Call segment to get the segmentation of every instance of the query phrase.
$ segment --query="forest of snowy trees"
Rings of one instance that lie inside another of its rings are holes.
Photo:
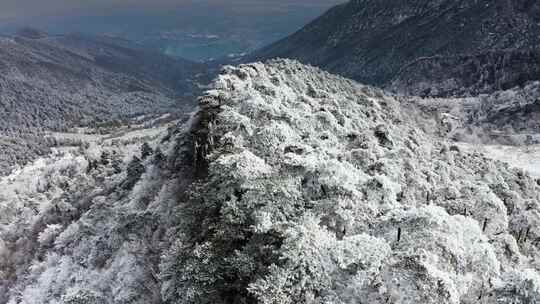
[[[105,149],[83,148],[45,160],[2,180],[0,227],[0,303],[9,303],[331,303],[460,303],[535,303],[540,301],[540,230],[539,189],[537,181],[524,172],[476,154],[463,152],[438,135],[439,122],[432,117],[418,115],[415,121],[406,117],[412,110],[381,91],[287,60],[225,68],[208,92],[200,98],[200,109],[193,117],[148,142],[126,150],[119,145]]]
[[[363,0],[278,1],[267,5],[254,0],[215,4],[166,1],[97,1],[93,4],[4,0],[0,5],[0,304],[540,304],[540,51],[540,1],[445,0],[423,1]],[[289,36],[314,7],[327,12]],[[14,29],[16,22],[40,25],[54,34],[32,28]],[[185,47],[201,63],[167,55],[179,55]],[[246,54],[263,41],[275,43]],[[85,33],[59,34],[76,28],[87,29]]]

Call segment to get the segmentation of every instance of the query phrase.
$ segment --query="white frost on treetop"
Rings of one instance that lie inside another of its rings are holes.
[[[489,160],[478,154],[469,154],[450,149],[444,139],[435,137],[436,130],[424,130],[419,118],[411,119],[407,116],[414,109],[405,109],[392,97],[379,90],[356,83],[289,60],[276,60],[265,64],[259,63],[226,68],[216,81],[214,90],[202,99],[202,113],[211,112],[212,138],[216,139],[209,155],[209,179],[200,185],[194,208],[208,226],[197,233],[205,245],[195,257],[185,252],[179,253],[176,271],[194,279],[186,283],[176,282],[174,294],[193,294],[178,303],[213,302],[229,294],[237,294],[232,303],[249,297],[259,303],[452,303],[513,303],[511,299],[519,299],[520,303],[531,303],[539,300],[538,285],[539,257],[537,240],[540,236],[537,223],[540,218],[538,206],[538,186],[532,178]],[[181,241],[190,244],[190,238],[183,234]],[[509,288],[515,288],[514,296],[509,296]]]
[[[116,169],[114,161],[123,155],[102,154],[99,163],[68,159],[66,167],[49,163],[41,172],[51,171],[50,185],[43,183],[43,192],[26,193],[19,202],[15,189],[9,196],[13,212],[0,215],[0,300],[16,303],[142,303],[217,304],[240,303],[285,304],[289,303],[382,304],[519,304],[540,303],[540,187],[532,177],[475,153],[467,153],[451,147],[441,136],[436,124],[409,115],[416,110],[379,90],[286,59],[225,68],[211,92],[200,98],[200,110],[188,124],[171,130],[154,152],[145,159],[135,158]],[[37,199],[47,210],[32,210]],[[17,209],[24,213],[23,220],[17,220]]]

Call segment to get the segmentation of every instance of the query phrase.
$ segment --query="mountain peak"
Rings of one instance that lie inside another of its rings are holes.
[[[356,299],[369,299],[369,303],[388,303],[390,298],[396,303],[466,303],[483,297],[487,303],[512,299],[505,290],[519,290],[530,280],[538,280],[539,274],[518,261],[523,254],[534,259],[535,254],[520,243],[518,219],[538,215],[521,208],[538,193],[520,190],[512,184],[520,178],[527,187],[539,188],[533,179],[493,163],[480,155],[463,153],[435,135],[434,126],[413,115],[406,100],[397,100],[381,91],[293,61],[279,60],[225,68],[210,91],[200,99],[201,108],[193,128],[196,163],[204,159],[206,169],[183,214],[195,215],[183,219],[185,225],[177,240],[183,246],[166,260],[186,281],[170,278],[167,299],[186,294],[186,301],[241,303],[305,303],[306,299],[322,303],[347,303]],[[507,186],[518,192],[520,206],[508,215]],[[191,255],[181,248],[198,248]],[[508,257],[503,249],[509,246],[513,248]],[[535,300],[540,295],[531,293],[525,296]],[[488,287],[491,281],[501,282],[496,286]]]
[[[22,27],[16,31],[16,36],[29,39],[40,39],[48,37],[48,33],[39,29],[30,27]]]

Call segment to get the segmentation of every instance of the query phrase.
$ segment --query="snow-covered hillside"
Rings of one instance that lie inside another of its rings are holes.
[[[540,89],[540,82],[532,82],[521,88],[514,88],[474,97],[460,98],[440,98],[398,97],[400,102],[408,104],[412,103],[417,111],[408,116],[422,124],[432,124],[434,133],[447,138],[467,151],[479,151],[494,159],[503,161],[514,167],[525,170],[535,176],[539,176],[539,167],[540,151],[538,147],[540,140],[540,109],[539,105]]]
[[[482,153],[488,157],[495,160],[499,160],[509,164],[510,166],[521,169],[535,177],[540,179],[540,145],[517,146],[507,145],[482,145],[463,143],[459,143],[459,146],[465,151],[473,153],[476,152]]]
[[[287,59],[225,68],[208,93],[200,98],[200,111],[188,122],[164,133],[158,144],[126,165],[115,167],[111,160],[87,166],[89,156],[61,158],[44,180],[51,184],[33,195],[14,195],[0,203],[18,216],[4,216],[0,222],[0,302],[13,303],[401,303],[461,304],[466,303],[535,303],[540,301],[540,212],[540,187],[532,177],[501,162],[492,161],[478,153],[468,153],[449,143],[423,118],[411,119],[413,101],[403,104],[383,92]]]
[[[127,230],[121,229],[122,225],[137,223],[136,231],[146,224],[139,221],[146,216],[135,207],[122,205],[126,200],[152,194],[147,192],[149,185],[139,189],[134,184],[144,175],[151,179],[151,166],[157,166],[166,159],[159,148],[161,140],[167,133],[167,128],[175,126],[175,121],[166,120],[162,123],[158,120],[118,129],[113,133],[92,133],[90,129],[82,129],[75,133],[53,133],[48,135],[56,144],[52,154],[14,171],[9,175],[0,179],[0,264],[0,303],[6,303],[10,297],[12,303],[64,303],[100,303],[89,300],[95,287],[108,288],[106,284],[114,284],[122,294],[111,297],[114,303],[122,303],[121,299],[129,299],[130,289],[136,289],[148,278],[138,275],[141,270],[134,265],[128,265],[134,258],[128,245],[124,245],[124,238],[136,238]],[[107,265],[97,267],[95,263],[105,263],[104,256],[112,257],[112,252],[119,257],[117,264],[108,271],[99,271]],[[128,282],[128,275],[117,274],[118,268],[136,273],[139,277],[136,282]],[[54,289],[63,291],[61,301],[48,294]],[[11,283],[18,280],[22,286],[37,284],[20,290]],[[66,238],[63,246],[58,243],[61,232]],[[81,284],[89,284],[79,293],[76,288]],[[72,287],[67,283],[73,279],[77,280]],[[113,229],[120,229],[125,236],[119,234]],[[64,274],[55,272],[61,268],[65,270]],[[122,200],[132,190],[132,194]]]
[[[51,131],[60,131],[77,126],[92,126],[128,120],[135,116],[146,114],[157,114],[183,110],[194,106],[193,99],[183,96],[193,92],[195,75],[202,70],[200,65],[170,58],[157,54],[129,49],[101,41],[97,38],[74,36],[32,39],[15,36],[0,39],[0,175],[8,173],[12,165],[25,163],[47,154],[50,143],[44,139],[44,133]]]

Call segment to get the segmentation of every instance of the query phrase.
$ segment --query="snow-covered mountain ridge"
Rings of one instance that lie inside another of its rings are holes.
[[[482,135],[481,142],[495,145],[538,142],[539,93],[540,69],[539,37],[540,29],[540,2],[527,0],[494,1],[490,0],[435,0],[429,1],[407,0],[350,0],[333,8],[291,36],[246,56],[247,61],[275,58],[291,58],[364,83],[378,86],[399,94],[426,97],[429,103],[432,98],[444,98],[445,104],[450,100],[460,103],[462,98],[473,97],[476,105],[473,113],[465,118],[465,133],[480,131],[470,137]],[[516,147],[502,147],[512,149]]]
[[[235,295],[228,301],[239,303],[241,298],[263,303],[353,303],[361,299],[371,303],[474,303],[481,299],[486,303],[510,301],[520,296],[531,301],[539,299],[528,284],[538,281],[535,245],[523,244],[522,220],[528,223],[529,238],[536,225],[538,207],[526,210],[537,198],[538,187],[533,179],[522,173],[512,171],[503,164],[489,161],[482,156],[461,153],[407,121],[402,113],[408,113],[392,98],[380,91],[289,61],[277,61],[266,65],[256,64],[230,69],[217,83],[218,89],[202,99],[202,107],[216,117],[205,122],[209,127],[202,137],[210,144],[209,180],[202,185],[195,221],[200,225],[202,212],[204,220],[201,228],[181,241],[184,246],[199,248],[194,255],[179,253],[184,261],[179,272],[197,280],[179,284],[178,297],[194,292],[192,301],[205,297]],[[194,268],[194,263],[208,265],[204,269]],[[522,290],[511,296],[511,290]]]
[[[210,90],[200,98],[200,111],[186,124],[165,134],[155,151],[138,164],[110,175],[106,189],[99,175],[111,170],[109,164],[98,165],[95,187],[75,187],[76,180],[62,185],[70,189],[60,201],[42,201],[50,206],[32,211],[24,197],[19,204],[32,220],[1,221],[0,232],[3,242],[0,253],[0,282],[6,291],[5,303],[419,303],[533,303],[540,301],[539,210],[539,186],[531,176],[478,154],[467,154],[437,135],[438,121],[410,117],[416,110],[413,103],[401,102],[383,92],[287,59],[225,68]]]

